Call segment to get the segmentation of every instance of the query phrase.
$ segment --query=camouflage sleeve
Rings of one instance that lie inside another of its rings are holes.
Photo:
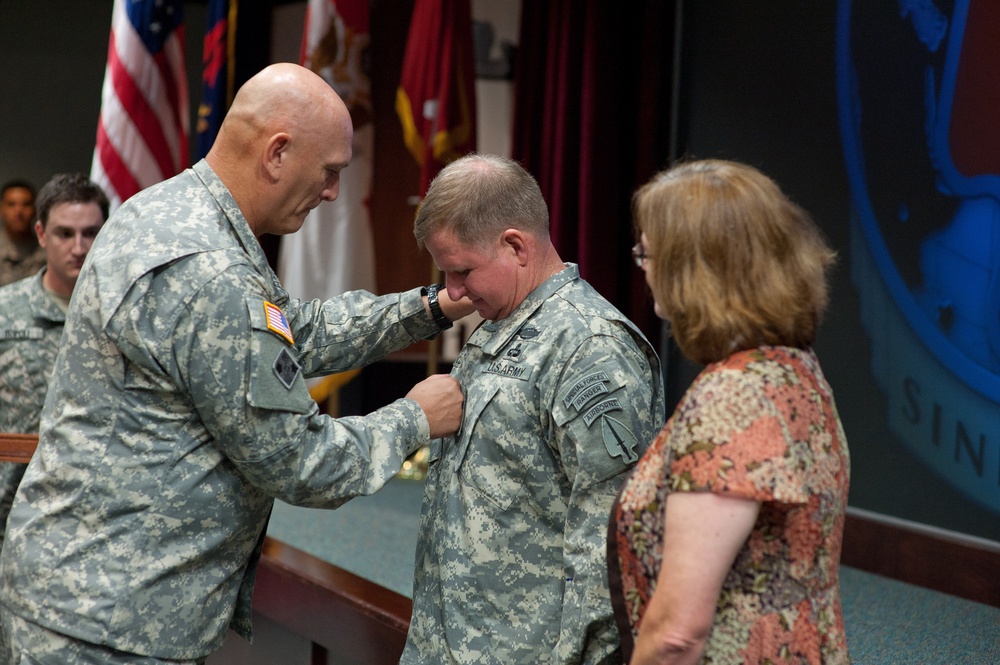
[[[595,664],[608,662],[618,648],[619,640],[613,617],[607,578],[605,533],[612,504],[626,473],[646,449],[660,423],[654,387],[659,380],[646,357],[631,340],[598,335],[589,339],[575,351],[562,373],[552,409],[556,430],[556,447],[571,489],[564,533],[564,567],[573,582],[566,587],[559,640],[551,660],[553,664]]]
[[[7,462],[0,464],[0,550],[5,539],[5,527],[12,505],[14,496],[27,467],[26,464]]]
[[[391,352],[403,348],[420,340],[432,337],[441,331],[425,308],[418,288],[403,293],[377,296],[365,291],[351,291],[326,301],[308,301],[290,300],[285,310],[299,353],[299,361],[307,377],[343,371],[370,364]]]
[[[373,493],[394,477],[408,454],[429,441],[429,425],[420,407],[413,400],[401,399],[365,417],[334,419],[320,413],[308,392],[292,343],[267,325],[262,297],[245,295],[238,281],[224,273],[203,286],[186,307],[170,337],[168,352],[177,368],[178,379],[190,393],[199,417],[220,451],[254,486],[289,503],[317,507],[334,507],[355,496]]]

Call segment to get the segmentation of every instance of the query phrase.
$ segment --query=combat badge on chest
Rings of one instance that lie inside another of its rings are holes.
[[[526,348],[523,340],[529,340],[538,336],[540,330],[530,326],[526,326],[518,332],[517,340],[510,344],[504,353],[501,359],[490,362],[483,371],[495,375],[526,381],[532,376],[533,368],[524,362]]]

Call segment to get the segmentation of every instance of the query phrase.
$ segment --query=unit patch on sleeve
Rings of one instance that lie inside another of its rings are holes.
[[[611,411],[619,411],[624,410],[618,398],[610,398],[600,402],[594,406],[583,415],[584,421],[587,427],[590,427],[597,418]]]
[[[609,392],[607,385],[603,382],[600,382],[592,384],[578,393],[573,401],[573,406],[578,412],[592,399],[598,396]]]
[[[599,371],[583,377],[570,387],[563,399],[564,405],[568,408],[575,403],[578,395],[587,388],[598,383],[611,381],[609,375],[603,371]],[[591,397],[595,396],[592,393]]]
[[[284,314],[281,309],[272,303],[265,301],[264,306],[267,325],[268,329],[285,339],[291,344],[295,344],[292,333]]]
[[[286,347],[282,347],[277,356],[273,365],[274,373],[282,384],[289,390],[293,387],[296,379],[301,371],[301,367],[291,354]]]
[[[611,417],[605,416],[602,419],[602,435],[608,453],[613,457],[620,457],[623,463],[630,464],[638,461],[638,455],[636,451],[638,442],[635,436],[625,424]]]

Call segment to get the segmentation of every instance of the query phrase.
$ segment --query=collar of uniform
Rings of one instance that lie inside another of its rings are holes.
[[[552,276],[533,290],[507,318],[497,321],[487,321],[478,330],[489,336],[481,345],[483,352],[489,355],[495,355],[503,349],[511,339],[534,314],[539,307],[552,295],[566,285],[579,279],[579,270],[577,265],[572,263],[565,263],[565,269]]]
[[[41,280],[47,268],[43,268],[31,278],[32,282],[29,298],[29,305],[32,317],[37,320],[43,320],[56,323],[65,323],[65,314],[48,293]]]
[[[253,234],[245,217],[229,191],[203,158],[192,167],[195,172],[219,205],[237,238],[261,275],[269,276],[273,286],[272,295],[276,305],[282,308],[288,299],[287,292],[281,287],[280,282],[268,263],[267,258],[258,240]]]

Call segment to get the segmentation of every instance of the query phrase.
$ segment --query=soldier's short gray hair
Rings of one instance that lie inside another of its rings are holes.
[[[422,247],[431,234],[443,229],[453,232],[461,243],[482,248],[490,245],[507,229],[514,228],[538,237],[548,238],[549,222],[547,206],[535,178],[515,161],[501,156],[472,153],[449,164],[436,176],[419,208],[414,225],[414,233],[418,246]]]

